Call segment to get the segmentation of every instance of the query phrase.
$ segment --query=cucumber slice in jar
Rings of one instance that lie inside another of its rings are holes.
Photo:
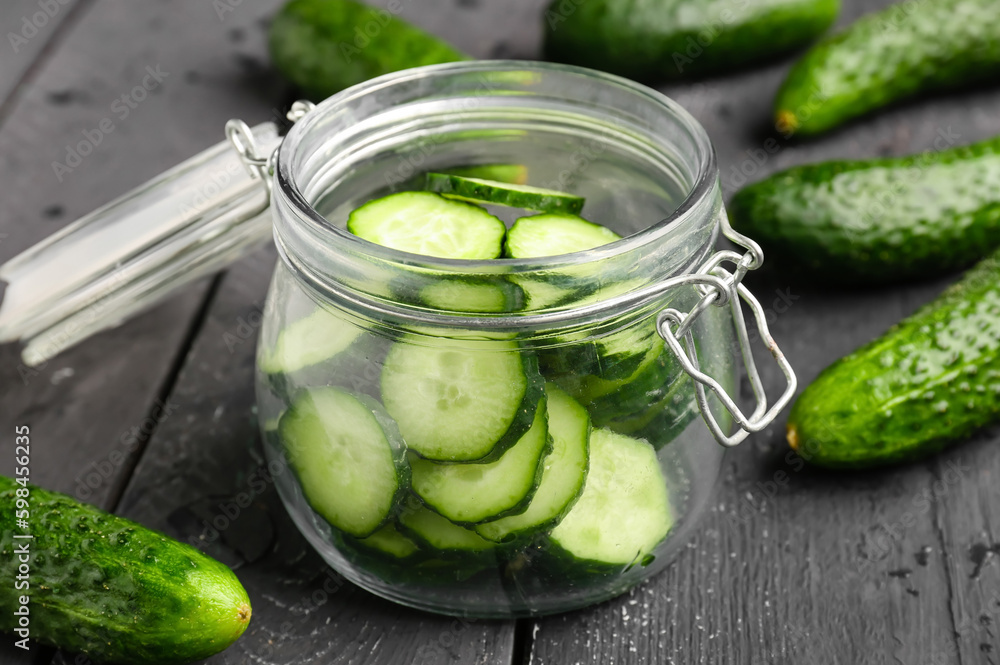
[[[504,249],[504,255],[509,258],[521,259],[561,255],[594,248],[622,239],[619,235],[609,229],[571,214],[549,213],[519,218],[508,232]]]
[[[643,436],[648,432],[648,438],[657,450],[674,440],[693,421],[699,416],[700,412],[695,398],[694,385],[690,377],[683,375],[675,380],[661,399],[631,414],[608,420],[604,424],[607,428],[619,433],[634,436]]]
[[[582,490],[587,474],[591,425],[587,411],[566,393],[552,383],[546,383],[549,434],[553,442],[552,451],[543,459],[541,478],[528,506],[523,512],[478,525],[475,530],[483,537],[496,542],[502,542],[542,530],[555,523],[570,509]]]
[[[413,510],[403,511],[400,516],[400,523],[403,530],[425,546],[439,551],[466,552],[483,552],[493,549],[496,544],[479,536],[476,532],[453,523],[444,517],[426,508],[422,507]]]
[[[323,308],[318,308],[310,314],[289,324],[280,331],[273,346],[262,350],[259,364],[262,370],[269,374],[285,374],[292,373],[335,357],[350,348],[364,333],[361,328]]]
[[[457,167],[442,170],[442,173],[470,178],[478,178],[513,184],[523,185],[527,182],[528,174],[528,166],[519,164],[486,164],[482,165]]]
[[[661,348],[650,348],[633,373],[623,378],[609,379],[600,376],[564,374],[558,377],[560,384],[585,406],[590,414],[595,426],[600,427],[607,426],[622,433],[632,433],[650,422],[662,407],[680,414],[697,409],[695,405],[693,384],[688,380],[679,363],[669,352]],[[610,423],[620,423],[622,428],[612,427]]]
[[[419,551],[419,547],[408,537],[400,533],[392,522],[382,527],[366,538],[358,539],[356,542],[369,549],[374,550],[393,559],[403,559],[411,556]]]
[[[532,497],[541,477],[544,466],[541,462],[550,450],[545,399],[541,398],[537,407],[532,426],[519,441],[494,462],[478,464],[447,464],[416,458],[411,459],[412,489],[428,507],[453,522],[469,524],[497,518],[524,509]]]
[[[452,462],[487,462],[496,459],[517,442],[532,426],[536,409],[543,394],[543,386],[534,357],[520,352],[515,342],[497,341],[484,346],[458,340],[441,340],[438,347],[397,342],[388,352],[381,375],[382,398],[387,411],[396,421],[409,449],[427,459]]]
[[[440,173],[428,173],[427,178],[427,189],[440,194],[447,198],[481,204],[500,205],[528,210],[554,213],[559,212],[574,215],[583,210],[584,198],[563,192],[526,185],[520,185],[480,178]]]
[[[443,279],[420,290],[420,300],[427,305],[438,310],[478,313],[498,313],[518,311],[523,307],[524,295],[520,287],[512,283],[501,281],[496,282],[466,278],[457,278]]]
[[[438,258],[475,260],[500,258],[506,228],[503,222],[479,206],[446,199],[432,192],[401,192],[374,200],[356,209],[350,214],[347,225],[349,231],[359,237],[374,243],[397,250]]]
[[[327,387],[307,390],[299,394],[280,421],[279,432],[290,462],[298,477],[305,497],[313,509],[336,529],[360,538],[370,536],[386,523],[403,497],[409,484],[410,471],[405,454],[405,445],[392,422],[375,401],[365,397],[358,397],[338,388]]]
[[[664,477],[654,450],[646,441],[625,436],[603,429],[592,431],[590,446],[590,467],[583,492],[571,510],[551,532],[551,540],[568,555],[578,561],[617,566],[627,566],[644,561],[672,528],[673,520]]]

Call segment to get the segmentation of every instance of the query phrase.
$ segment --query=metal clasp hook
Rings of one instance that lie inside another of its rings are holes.
[[[241,119],[230,119],[225,126],[225,131],[227,139],[239,156],[244,166],[251,177],[262,181],[267,191],[269,204],[272,183],[270,177],[273,173],[280,144],[268,155],[263,155],[249,126]],[[295,101],[286,115],[287,119],[293,123],[297,122],[314,109],[316,104],[305,100]]]
[[[759,302],[741,282],[746,273],[759,267],[763,261],[763,254],[757,243],[735,231],[723,215],[722,232],[728,239],[747,250],[744,254],[726,250],[715,253],[698,269],[697,274],[711,274],[721,279],[721,285],[707,283],[696,286],[703,297],[687,314],[671,308],[663,309],[657,320],[657,330],[684,369],[694,379],[697,400],[704,420],[717,441],[723,446],[732,447],[743,441],[750,433],[760,431],[769,426],[791,400],[797,387],[797,380],[793,370],[769,332],[764,311]],[[696,318],[711,305],[721,306],[730,305],[743,359],[756,400],[755,410],[747,417],[717,380],[701,371],[691,328]],[[752,352],[741,300],[749,305],[754,315],[760,336],[782,371],[787,381],[786,389],[769,410],[768,402]],[[709,387],[737,423],[738,430],[730,435],[725,432],[710,411],[705,387]],[[727,261],[736,264],[732,274],[720,265]]]

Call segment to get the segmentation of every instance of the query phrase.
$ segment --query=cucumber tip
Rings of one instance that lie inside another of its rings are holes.
[[[799,438],[797,430],[794,424],[788,423],[786,427],[786,437],[790,447],[792,450],[797,452],[799,447]]]
[[[782,109],[777,111],[775,125],[780,132],[791,134],[795,132],[799,128],[800,124],[795,114],[791,111]]]

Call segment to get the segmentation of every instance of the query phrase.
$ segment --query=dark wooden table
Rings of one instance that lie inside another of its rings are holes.
[[[215,663],[452,663],[572,665],[578,663],[902,663],[906,665],[1000,663],[1000,456],[996,429],[932,460],[883,472],[839,474],[816,473],[788,455],[779,425],[729,452],[717,498],[689,545],[669,570],[626,596],[581,612],[520,622],[462,621],[412,611],[378,599],[344,582],[321,562],[290,523],[271,486],[258,493],[248,481],[262,463],[252,393],[254,326],[276,254],[267,248],[117,329],[95,337],[33,372],[25,371],[15,347],[0,347],[0,472],[11,473],[14,425],[30,424],[33,435],[32,479],[186,539],[198,539],[207,551],[235,567],[253,600],[254,617],[248,633]],[[223,123],[232,116],[255,123],[279,114],[292,98],[268,66],[264,30],[280,0],[4,0],[0,7],[0,251],[2,262],[76,218],[222,138]],[[726,193],[751,180],[789,165],[828,158],[903,154],[929,149],[940,132],[957,134],[960,144],[1000,134],[1000,89],[994,86],[905,105],[810,143],[788,143],[768,128],[769,108],[788,61],[723,78],[663,87],[703,122],[718,150]],[[879,333],[938,293],[948,280],[899,288],[846,293],[811,290],[778,278],[753,284],[769,313],[773,330],[804,385],[831,361]],[[543,0],[403,0],[404,15],[478,57],[538,58]],[[107,117],[115,127],[80,165],[58,177],[52,164]],[[111,104],[142,81],[147,65],[164,71],[163,83],[124,117]],[[27,654],[3,640],[0,663],[71,663],[75,658],[37,647]],[[889,0],[845,0],[841,24]],[[782,378],[766,363],[765,385],[779,391]],[[215,535],[203,527],[229,512],[228,525]]]

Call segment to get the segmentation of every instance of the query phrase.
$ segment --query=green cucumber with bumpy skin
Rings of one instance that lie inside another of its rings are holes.
[[[845,30],[820,42],[793,66],[779,91],[775,104],[776,123],[781,132],[808,135],[820,133],[876,109],[921,93],[994,80],[1000,70],[1000,4],[993,0],[921,0],[895,4],[881,11],[865,15]]]
[[[315,101],[320,101],[343,89],[384,74],[418,66],[465,60],[465,56],[447,44],[384,10],[351,0],[292,0],[283,7],[271,22],[269,40],[271,57],[277,69]]]
[[[791,168],[738,191],[728,208],[734,227],[758,241],[770,256],[821,283],[872,284],[935,276],[968,266],[1000,244],[1000,136],[974,145],[900,158],[828,162]]]
[[[181,664],[203,659],[224,650],[246,630],[251,612],[248,595],[230,569],[190,546],[139,525],[57,493],[30,486],[24,487],[11,478],[0,477],[0,573],[6,581],[0,594],[0,629],[10,633],[19,627],[17,611],[23,595],[29,598],[30,636],[40,642],[88,656],[93,661],[117,663]],[[24,531],[15,525],[15,504],[28,490],[32,539],[17,539]],[[30,574],[26,588],[16,588],[22,551],[30,552]]]
[[[518,185],[480,178],[466,177],[451,174],[429,173],[427,177],[427,189],[440,194],[447,198],[480,204],[490,204],[551,213],[559,212],[575,215],[582,211],[585,198],[563,192],[524,185]]]
[[[855,468],[915,460],[968,437],[978,429],[1000,420],[1000,253],[996,253],[971,270],[962,281],[946,290],[939,298],[888,331],[885,335],[831,365],[801,394],[791,410],[787,427],[788,442],[807,461],[821,466]]]
[[[554,0],[546,12],[545,52],[550,59],[590,67],[636,79],[671,79],[731,72],[734,66],[747,66],[806,45],[826,31],[836,18],[840,7],[840,0],[760,0],[737,2],[725,0]]]

